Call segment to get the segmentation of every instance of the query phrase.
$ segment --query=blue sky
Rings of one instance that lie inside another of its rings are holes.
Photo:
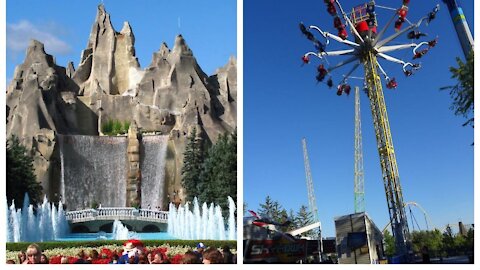
[[[244,200],[250,209],[257,209],[268,194],[288,209],[298,210],[301,205],[308,205],[301,139],[306,136],[319,214],[325,236],[334,236],[334,217],[353,212],[354,95],[339,97],[324,84],[315,84],[316,67],[321,62],[314,58],[310,64],[302,66],[301,55],[314,49],[311,42],[301,35],[298,25],[300,21],[335,33],[332,17],[328,14],[323,1],[246,1],[244,4]],[[415,21],[432,10],[438,2],[442,5],[436,19],[428,26],[422,25],[421,30],[429,34],[425,40],[431,40],[439,35],[438,45],[420,60],[423,67],[413,76],[406,78],[398,65],[381,63],[391,77],[395,77],[399,85],[395,90],[384,89],[385,97],[405,202],[416,201],[428,212],[434,227],[443,228],[446,224],[461,221],[469,224],[474,222],[473,159],[473,128],[462,126],[466,119],[454,115],[450,108],[451,100],[447,91],[438,91],[441,87],[455,84],[448,67],[456,65],[455,57],[463,54],[447,9],[442,1],[411,1],[407,19]],[[361,99],[366,210],[381,230],[389,220],[370,108],[366,95],[362,94]],[[460,0],[470,26],[473,32],[473,1]],[[391,11],[377,9],[379,23],[382,27],[392,15]],[[392,55],[412,62],[412,50],[405,50]],[[376,4],[399,8],[401,1],[377,0]],[[421,228],[427,227],[420,211],[413,208],[413,212]],[[334,72],[334,82],[338,83],[347,68]],[[352,1],[341,1],[347,9],[353,8]],[[362,86],[362,80],[348,81],[353,86]],[[328,57],[332,65],[343,58]],[[329,49],[339,49],[335,41],[331,41]],[[396,44],[409,42],[404,35]],[[394,33],[392,25],[388,33]],[[363,76],[360,71],[355,76]]]
[[[203,70],[210,75],[214,73],[216,69],[226,64],[231,55],[236,55],[236,13],[236,1],[213,0],[209,1],[155,1],[151,0],[139,1],[112,0],[62,1],[10,1],[6,3],[7,11],[6,23],[7,31],[7,59],[6,63],[7,73],[6,78],[8,82],[13,77],[14,67],[23,62],[28,41],[33,37],[45,43],[46,52],[55,56],[59,65],[65,66],[69,61],[73,61],[76,68],[80,59],[81,51],[86,47],[88,39],[97,11],[97,5],[103,2],[107,11],[111,16],[113,26],[118,33],[122,28],[124,21],[128,21],[133,29],[136,41],[135,45],[137,56],[143,69],[150,64],[153,53],[158,50],[164,41],[172,49],[176,35],[182,34]]]

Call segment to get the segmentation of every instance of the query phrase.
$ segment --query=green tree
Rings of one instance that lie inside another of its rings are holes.
[[[464,254],[466,250],[467,241],[466,237],[460,234],[456,234],[453,240],[455,249],[457,253]]]
[[[395,255],[395,240],[393,236],[391,235],[389,231],[385,231],[383,235],[384,235],[385,251],[385,255],[388,257]]]
[[[197,135],[197,131],[195,127],[187,138],[187,143],[184,154],[183,165],[181,172],[182,176],[182,185],[185,190],[187,195],[186,198],[187,201],[193,201],[193,197],[198,197],[200,194],[198,187],[200,186],[200,178],[202,170],[204,159],[203,140]],[[212,202],[207,200],[203,200],[203,202]]]
[[[293,209],[290,209],[289,214],[288,212],[287,220],[291,222],[287,227],[287,231],[293,230],[297,228],[296,224],[295,223],[296,217],[294,212]]]
[[[467,233],[465,247],[467,252],[469,252],[473,254],[474,248],[474,231],[473,229],[469,229]]]
[[[273,201],[271,197],[268,194],[263,204],[260,204],[260,207],[258,211],[258,214],[263,217],[267,217],[271,219],[273,221],[279,223],[283,223],[284,217],[284,210],[280,203],[277,201]]]
[[[452,104],[450,108],[454,111],[455,115],[459,115],[463,116],[468,119],[463,125],[464,126],[469,125],[474,126],[474,118],[473,114],[474,108],[474,54],[473,49],[467,58],[465,64],[461,59],[457,57],[456,60],[459,67],[450,67],[450,71],[452,74],[452,78],[457,80],[457,84],[452,86],[442,87],[441,90],[450,90],[450,95],[453,100]]]
[[[15,200],[15,204],[17,208],[22,207],[25,193],[28,193],[31,204],[36,205],[40,202],[42,191],[42,187],[36,180],[33,164],[33,158],[27,154],[27,150],[24,146],[20,144],[18,137],[14,136],[7,140],[6,159],[6,189],[7,201],[9,205]]]
[[[301,206],[296,215],[295,220],[295,226],[298,228],[303,227],[309,225],[313,223],[313,215],[305,205],[301,205]],[[302,234],[302,236],[310,237],[315,238],[318,236],[318,232],[315,228],[315,230],[311,230]]]
[[[201,181],[199,185],[199,197],[202,202],[214,202],[221,206],[224,209],[228,209],[228,203],[227,196],[230,196],[235,202],[237,199],[237,141],[236,131],[232,134],[224,134],[220,135],[216,143],[208,149],[203,165],[203,169],[201,175]]]
[[[444,249],[449,256],[454,254],[456,253],[454,241],[454,235],[450,226],[447,226],[447,227],[444,233],[443,234],[443,238],[442,240]]]
[[[431,256],[438,256],[442,253],[443,249],[443,236],[439,230],[436,229],[432,231],[414,231],[411,233],[412,239],[413,249],[415,253],[420,253],[423,247],[427,247],[429,251]]]

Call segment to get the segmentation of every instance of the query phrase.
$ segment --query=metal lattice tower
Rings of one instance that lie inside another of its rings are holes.
[[[368,93],[374,126],[381,166],[384,185],[393,234],[395,241],[397,254],[406,255],[411,248],[409,231],[408,227],[407,218],[404,209],[403,196],[392,138],[388,118],[380,77],[377,72],[378,68],[376,57],[372,52],[368,52],[363,61],[365,72],[365,76],[368,88]]]
[[[354,207],[355,213],[365,212],[364,182],[363,152],[362,143],[361,123],[360,100],[359,87],[355,87],[355,139],[354,146],[355,144],[354,161]]]
[[[321,223],[319,218],[315,195],[311,173],[308,154],[307,149],[306,139],[303,137],[302,142],[304,158],[304,162],[306,178],[306,182],[308,195],[309,207],[313,217],[313,222],[318,222],[321,224],[318,228],[318,244],[320,248],[320,260],[322,260],[323,248],[322,234]]]
[[[408,260],[411,243],[407,219],[404,208],[403,196],[388,118],[383,92],[381,79],[379,73],[383,75],[388,89],[395,89],[398,85],[395,79],[389,77],[378,61],[380,59],[401,65],[404,75],[408,77],[414,74],[422,65],[411,63],[390,55],[393,52],[413,48],[412,60],[421,58],[427,54],[429,50],[437,45],[437,39],[415,43],[411,41],[427,35],[418,30],[424,21],[428,23],[434,20],[439,9],[439,5],[415,23],[411,23],[407,18],[409,0],[398,1],[402,4],[400,8],[390,8],[378,5],[373,0],[353,8],[351,13],[347,14],[342,7],[339,0],[324,1],[328,12],[333,17],[333,25],[338,31],[338,35],[327,32],[314,25],[307,27],[300,22],[300,30],[314,45],[316,51],[310,51],[303,55],[302,60],[304,64],[309,64],[311,55],[318,58],[323,62],[317,68],[318,73],[316,77],[317,81],[321,82],[328,76],[327,87],[333,87],[332,72],[340,67],[351,64],[351,69],[346,73],[338,86],[337,95],[349,94],[351,89],[347,81],[359,66],[363,66],[364,72],[364,81],[366,92],[369,98],[382,173],[382,177],[397,255],[403,255]],[[377,31],[376,7],[395,11],[393,16],[381,30]],[[347,49],[327,51],[330,39],[348,47]],[[395,40],[404,34],[410,39],[409,43],[389,45]],[[344,60],[330,66],[330,62],[324,58],[328,57],[347,56]],[[394,22],[395,33],[384,37],[388,28]],[[348,39],[347,27],[354,36],[353,40]],[[317,39],[311,31],[318,32],[323,38]],[[403,23],[410,24],[402,29]]]

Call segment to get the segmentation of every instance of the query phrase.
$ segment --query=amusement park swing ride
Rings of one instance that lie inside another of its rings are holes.
[[[409,77],[421,68],[420,64],[408,62],[393,56],[389,53],[403,50],[412,49],[412,60],[417,60],[427,54],[429,50],[437,44],[437,39],[427,41],[390,45],[396,39],[406,35],[411,41],[420,39],[426,35],[419,30],[423,23],[428,25],[434,19],[439,9],[439,4],[415,23],[410,22],[407,18],[410,0],[402,0],[400,8],[390,8],[378,5],[373,1],[354,7],[351,12],[346,13],[339,0],[324,0],[328,12],[333,18],[333,26],[338,31],[336,35],[323,30],[315,25],[307,26],[300,22],[300,29],[304,36],[313,43],[315,50],[306,53],[301,57],[304,64],[310,63],[313,56],[322,62],[317,68],[316,80],[321,83],[328,77],[326,84],[330,89],[334,85],[332,77],[333,72],[341,67],[352,64],[351,68],[337,86],[337,95],[350,94],[351,88],[347,81],[359,66],[363,66],[364,72],[364,91],[369,98],[381,167],[390,220],[390,224],[395,241],[395,248],[398,256],[403,256],[407,261],[411,248],[411,242],[396,159],[383,92],[381,74],[385,82],[385,86],[389,89],[396,89],[399,85],[394,77],[390,78],[380,63],[380,59],[400,65],[405,76]],[[378,31],[376,8],[389,9],[394,11],[393,16],[380,31]],[[326,58],[332,56],[347,56],[348,58],[330,66]],[[347,48],[340,50],[328,51],[328,46],[331,40],[335,41]],[[384,35],[393,22],[395,32],[389,36]],[[353,36],[353,40],[348,39],[347,28]],[[317,39],[315,34],[322,38]]]

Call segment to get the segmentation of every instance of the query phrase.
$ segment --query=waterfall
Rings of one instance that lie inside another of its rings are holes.
[[[64,163],[64,155],[63,144],[64,146],[63,140],[63,136],[59,135],[58,137],[60,152],[60,159],[61,165],[60,163],[61,169],[60,167],[61,171],[60,178],[61,176],[60,183],[60,192],[61,196],[59,200],[64,201],[65,197],[65,181],[64,174],[65,176]]]
[[[165,184],[164,180],[165,176],[165,165],[168,140],[168,136],[164,135],[147,135],[142,137],[143,152],[140,167],[142,175],[141,180],[141,186],[142,208],[150,208],[154,209],[158,206],[163,207],[165,195]]]
[[[209,207],[205,202],[202,206],[202,211],[200,211],[200,207],[197,199],[195,198],[193,202],[193,213],[190,209],[189,203],[187,203],[183,206],[179,206],[177,210],[174,204],[169,204],[169,210],[168,233],[173,236],[180,239],[197,239],[224,240],[236,240],[235,223],[235,204],[229,196],[229,207],[228,230],[225,227],[225,221],[222,215],[222,210],[220,206],[215,206],[212,202]]]
[[[58,209],[52,204],[49,203],[46,197],[41,205],[37,205],[36,214],[34,212],[34,206],[30,204],[28,194],[25,194],[24,203],[22,209],[16,209],[14,201],[7,210],[7,241],[12,242],[26,242],[49,241],[65,236],[68,232],[68,223],[66,219],[61,202]]]
[[[126,202],[126,191],[127,137],[106,137],[75,135],[62,135],[58,134],[62,163],[61,168],[62,174],[61,186],[63,194],[62,199],[64,203],[70,210],[90,208],[93,202],[99,203],[103,206],[112,207],[125,206]]]

